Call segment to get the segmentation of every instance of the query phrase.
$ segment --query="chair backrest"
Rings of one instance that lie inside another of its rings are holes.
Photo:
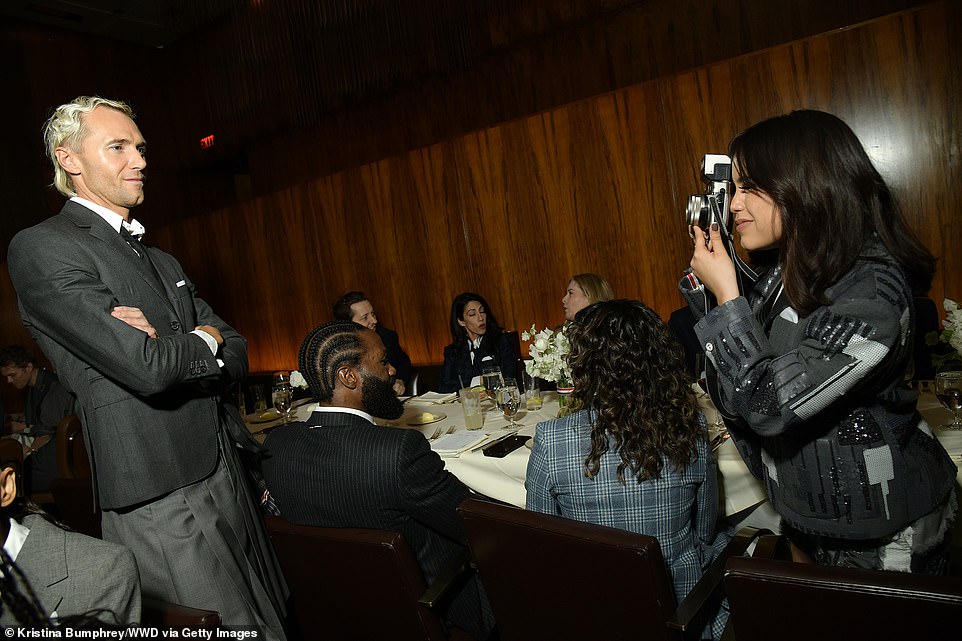
[[[150,597],[143,597],[141,621],[143,625],[164,630],[188,628],[189,629],[215,629],[220,626],[221,620],[218,612],[211,610],[207,610],[171,603]]]
[[[647,536],[487,502],[468,499],[458,509],[466,531],[472,558],[488,597],[503,641],[542,639],[562,640],[567,639],[678,639],[678,633],[667,628],[667,621],[675,611],[675,598],[657,539]]]
[[[266,516],[267,528],[290,589],[293,618],[304,641],[333,639],[348,640],[390,639],[395,640],[440,640],[446,637],[437,614],[417,602],[425,590],[423,576],[414,556],[400,533],[365,529],[309,527],[291,524],[277,517]]]
[[[956,638],[962,635],[962,579],[824,566],[786,561],[734,557],[728,560],[724,582],[730,608],[730,623],[737,641],[767,640],[776,638],[783,641],[821,639],[869,639],[873,641]]]
[[[83,438],[82,425],[79,417],[72,415],[67,415],[58,424],[55,437],[57,446],[57,464],[60,478],[91,478],[91,467]]]
[[[59,478],[51,482],[50,489],[59,519],[71,529],[96,538],[102,538],[101,521],[101,512],[94,509],[92,481],[90,478]]]

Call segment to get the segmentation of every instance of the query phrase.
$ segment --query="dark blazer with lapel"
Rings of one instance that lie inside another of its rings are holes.
[[[37,514],[25,517],[23,523],[30,531],[15,561],[25,575],[38,598],[44,614],[48,616],[55,612],[60,617],[82,614],[96,610],[108,610],[116,615],[118,624],[140,623],[141,595],[137,566],[132,553],[125,547],[58,528]],[[16,625],[16,621],[8,608],[4,608],[0,622],[0,626]],[[113,621],[103,614],[93,613],[106,622]]]
[[[77,396],[100,505],[108,510],[145,502],[205,478],[214,470],[218,455],[216,437],[221,411],[218,391],[247,375],[247,348],[245,339],[222,321],[198,295],[176,259],[152,247],[146,250],[161,282],[149,267],[101,217],[78,203],[66,202],[61,213],[17,234],[8,249],[9,273],[18,294],[22,320],[58,371],[61,382]],[[157,340],[111,316],[110,311],[117,305],[139,307],[157,331]],[[188,333],[198,325],[216,326],[225,339],[217,355],[225,362],[222,369],[201,337]]]
[[[372,425],[362,417],[347,413],[315,413],[307,423],[299,422],[273,430],[265,443],[268,452],[263,464],[265,481],[284,519],[298,524],[323,527],[356,527],[400,532],[416,556],[429,584],[447,561],[461,550],[467,539],[455,509],[471,492],[458,479],[444,469],[443,462],[418,431]]]
[[[482,374],[484,365],[499,365],[504,378],[514,378],[516,374],[516,365],[518,356],[515,352],[514,346],[507,333],[503,331],[497,339],[492,340],[486,335],[475,354],[475,359],[473,363],[466,343],[461,345],[452,344],[445,347],[442,373],[438,391],[444,393],[457,391],[463,386],[469,385],[472,378]]]
[[[385,346],[388,360],[395,369],[397,378],[405,383],[405,386],[409,386],[412,373],[412,365],[409,357],[400,346],[397,333],[379,324],[376,329],[376,332],[382,340]]]

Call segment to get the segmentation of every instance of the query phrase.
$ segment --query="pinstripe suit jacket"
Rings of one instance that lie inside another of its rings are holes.
[[[231,382],[242,379],[247,373],[247,341],[223,321],[195,292],[194,287],[175,258],[153,247],[146,250],[157,275],[100,216],[77,202],[67,201],[61,213],[15,235],[8,252],[9,273],[18,295],[22,320],[58,372],[61,382],[77,396],[100,505],[109,510],[146,502],[210,476],[218,459],[217,430],[225,412],[221,412],[219,391]],[[138,306],[157,331],[157,340],[111,316],[110,311],[117,305]],[[214,325],[225,338],[218,354],[225,364],[221,367],[201,338],[190,333],[197,325]],[[234,437],[249,437],[247,431],[234,425]]]
[[[376,426],[355,414],[314,412],[307,423],[299,422],[273,430],[265,443],[268,453],[262,465],[265,481],[283,517],[293,523],[322,527],[356,527],[400,532],[416,556],[427,582],[431,583],[445,563],[462,549],[466,539],[455,509],[471,491],[445,469],[439,456],[431,450],[427,440],[417,431]]]

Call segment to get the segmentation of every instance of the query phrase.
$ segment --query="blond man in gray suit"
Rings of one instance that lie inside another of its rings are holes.
[[[259,626],[269,638],[281,638],[286,588],[246,481],[236,445],[257,449],[233,407],[225,406],[226,390],[247,374],[247,341],[212,311],[173,257],[138,240],[145,228],[129,212],[144,199],[145,141],[126,104],[101,98],[81,97],[56,109],[45,127],[46,148],[55,168],[55,187],[70,199],[58,214],[16,235],[8,250],[9,272],[19,298],[21,318],[59,373],[63,383],[76,394],[94,474],[95,493],[103,512],[103,538],[127,545],[136,556],[145,596],[219,612],[225,625]]]

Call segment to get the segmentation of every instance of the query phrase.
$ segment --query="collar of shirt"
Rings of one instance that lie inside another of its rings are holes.
[[[325,406],[317,406],[314,411],[316,413],[347,413],[356,415],[363,418],[368,421],[373,425],[376,425],[373,416],[363,411],[352,408]]]
[[[136,239],[141,240],[146,233],[146,229],[141,223],[134,218],[129,221],[125,221],[121,215],[114,212],[109,209],[78,196],[74,196],[70,200],[89,209],[98,215],[103,219],[119,234],[122,226],[125,227],[130,234]]]
[[[15,562],[19,553],[23,546],[26,539],[29,534],[30,530],[11,518],[9,532],[3,548],[10,558]]]
[[[479,348],[482,342],[483,336],[480,336],[475,339],[468,339],[469,352],[472,365],[474,362],[475,350]]]

